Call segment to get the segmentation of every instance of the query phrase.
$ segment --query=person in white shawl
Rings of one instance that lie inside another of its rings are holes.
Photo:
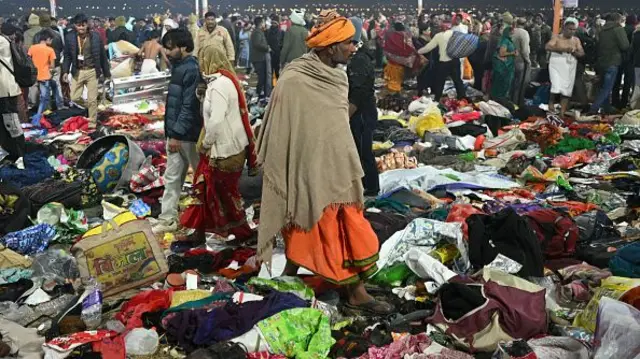
[[[569,100],[572,96],[578,60],[576,59],[585,55],[583,48],[579,39],[574,35],[578,26],[578,20],[572,17],[570,17],[565,20],[562,33],[553,37],[546,45],[546,50],[551,54],[549,60],[549,71],[551,83],[551,91],[549,103],[549,112],[555,112],[555,104],[558,96],[561,96],[560,102],[561,106],[560,115],[562,118],[567,110]]]
[[[169,18],[168,18],[164,20],[163,25],[162,37],[161,38],[170,30],[172,29],[176,29],[179,27],[177,23],[173,20]]]

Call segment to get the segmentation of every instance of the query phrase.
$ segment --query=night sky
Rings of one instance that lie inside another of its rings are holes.
[[[63,9],[57,11],[66,16],[82,11],[90,15],[116,15],[123,14],[138,15],[152,13],[167,7],[171,8],[175,12],[187,13],[193,6],[194,0],[56,0],[58,5]],[[425,7],[435,7],[439,4],[446,4],[452,7],[468,7],[475,6],[481,8],[492,3],[502,7],[506,6],[512,10],[551,7],[551,0],[511,0],[507,1],[493,0],[448,0],[432,1],[424,0]],[[280,6],[288,8],[298,5],[307,5],[320,2],[325,3],[345,3],[369,6],[373,2],[369,0],[314,1],[302,0],[224,0],[220,1],[210,0],[211,5],[230,5],[241,8],[246,6],[263,4]],[[25,13],[32,8],[39,7],[49,8],[49,0],[0,0],[0,16],[5,16],[12,13]],[[600,8],[602,11],[619,8],[623,9],[640,8],[640,1],[634,0],[580,0],[581,8],[588,7]],[[383,4],[406,4],[414,7],[417,1],[397,0],[382,0],[376,2]]]

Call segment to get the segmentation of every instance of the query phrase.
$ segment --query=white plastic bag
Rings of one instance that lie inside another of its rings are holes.
[[[595,352],[594,359],[607,359],[611,358],[622,359],[640,359],[640,324],[640,310],[637,309],[625,303],[605,297],[600,300],[598,311],[595,338]]]

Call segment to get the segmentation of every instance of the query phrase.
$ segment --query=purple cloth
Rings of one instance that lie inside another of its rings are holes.
[[[206,309],[187,310],[178,313],[167,322],[166,329],[168,336],[172,337],[184,348],[189,352],[197,348],[232,339],[246,333],[258,322],[284,310],[302,307],[309,307],[309,303],[292,294],[273,291],[262,300],[237,304],[230,302],[222,308],[217,308],[210,311]]]

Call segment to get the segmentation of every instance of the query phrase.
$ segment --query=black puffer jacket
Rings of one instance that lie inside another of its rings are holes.
[[[172,74],[168,90],[165,115],[165,133],[166,137],[182,141],[197,142],[202,127],[203,121],[200,115],[200,102],[196,95],[197,86],[201,79],[198,61],[195,57],[190,56],[173,65]]]
[[[91,49],[97,78],[103,75],[107,78],[111,77],[110,69],[110,65],[108,61],[106,51],[98,33],[94,32],[90,32]],[[76,31],[70,31],[65,37],[64,59],[62,69],[63,74],[70,73],[75,76],[78,72],[78,37]]]

